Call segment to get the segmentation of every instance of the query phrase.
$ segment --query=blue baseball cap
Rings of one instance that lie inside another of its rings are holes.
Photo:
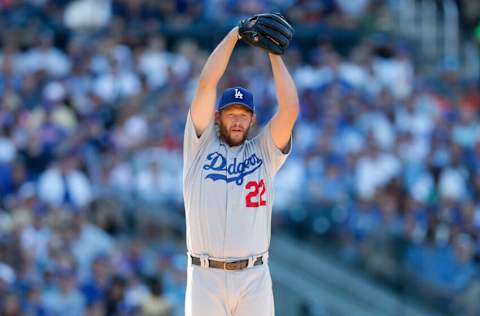
[[[225,90],[222,95],[217,105],[217,111],[220,111],[231,105],[241,105],[245,107],[254,113],[255,111],[255,107],[253,101],[253,96],[251,92],[244,88],[240,87],[233,87]]]

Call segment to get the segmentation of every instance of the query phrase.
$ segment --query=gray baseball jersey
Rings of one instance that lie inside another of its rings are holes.
[[[271,219],[273,199],[273,178],[286,159],[291,149],[291,140],[285,154],[274,145],[269,124],[255,137],[238,146],[231,147],[220,139],[213,119],[200,137],[197,137],[191,116],[189,111],[186,123],[184,139],[183,191],[186,215],[187,247],[190,253],[196,255],[207,255],[214,258],[242,258],[265,253],[269,248],[271,229]]]

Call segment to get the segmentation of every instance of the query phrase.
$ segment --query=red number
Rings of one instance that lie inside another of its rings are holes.
[[[252,188],[254,189],[246,195],[246,206],[249,207],[258,207],[259,205],[259,203],[253,200],[258,194],[258,189],[259,189],[257,184],[255,181],[251,181],[246,184],[246,189],[249,190]]]
[[[265,206],[266,204],[266,202],[263,198],[265,191],[266,191],[266,187],[263,179],[259,182],[260,190],[261,190],[260,192],[259,201],[261,206]]]
[[[263,179],[258,182],[258,183],[255,181],[251,181],[246,184],[246,188],[247,190],[251,190],[246,196],[246,206],[249,207],[254,207],[265,206],[266,202],[263,198],[264,194],[266,190],[266,187]]]

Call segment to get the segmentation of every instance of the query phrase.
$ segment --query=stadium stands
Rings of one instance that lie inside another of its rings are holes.
[[[131,315],[156,305],[182,316],[186,262],[181,234],[154,221],[158,213],[181,212],[181,152],[184,122],[199,70],[217,38],[206,38],[201,29],[218,26],[219,36],[243,16],[272,8],[272,2],[298,27],[298,39],[285,55],[301,96],[301,117],[294,132],[294,153],[277,177],[274,228],[318,249],[335,255],[339,260],[445,313],[478,315],[480,217],[480,82],[464,81],[456,69],[438,69],[434,75],[423,73],[413,44],[388,34],[375,34],[376,27],[389,19],[388,1],[297,0],[283,1],[190,0],[154,1],[145,0],[85,1],[75,16],[67,14],[71,2],[63,0],[0,0],[0,315]],[[260,126],[270,118],[276,105],[266,54],[241,45],[235,52],[222,86],[245,85],[251,89],[258,105]],[[99,14],[92,24],[84,17]]]

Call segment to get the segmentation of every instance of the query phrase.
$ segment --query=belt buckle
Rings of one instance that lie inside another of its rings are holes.
[[[225,262],[224,265],[224,269],[229,271],[240,270],[241,270],[241,262],[239,261],[232,261],[230,262]]]
[[[229,270],[227,271],[235,270],[235,266],[234,262],[230,262],[226,261],[224,263],[224,270]]]

